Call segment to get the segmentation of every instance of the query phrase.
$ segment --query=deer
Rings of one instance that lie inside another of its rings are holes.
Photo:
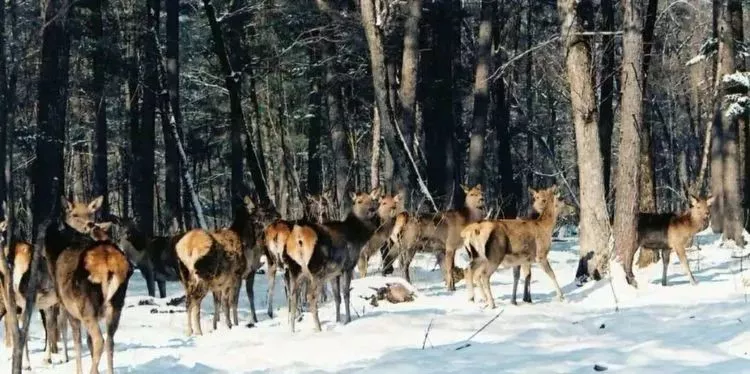
[[[273,318],[273,296],[275,285],[276,274],[279,269],[286,271],[286,266],[283,256],[286,245],[286,241],[294,225],[303,222],[316,223],[320,224],[329,220],[330,204],[330,198],[328,193],[318,195],[306,195],[305,200],[303,219],[295,221],[290,221],[279,219],[266,226],[263,232],[263,238],[268,267],[267,278],[268,276],[267,305],[267,313],[269,318]],[[288,285],[285,280],[285,291],[288,298]]]
[[[283,258],[287,267],[285,277],[289,287],[288,305],[290,329],[294,333],[297,308],[297,299],[300,291],[299,282],[306,278],[309,282],[307,296],[316,331],[322,331],[318,313],[318,295],[324,282],[330,280],[333,290],[337,323],[341,321],[340,305],[343,293],[345,313],[344,324],[351,322],[350,305],[350,283],[362,248],[372,236],[377,228],[376,215],[378,192],[377,188],[368,193],[352,193],[353,206],[350,212],[343,221],[332,221],[321,224],[305,223],[296,223],[287,239]]]
[[[557,186],[553,185],[549,188],[537,191],[531,189],[534,200],[533,209],[541,214],[534,219],[487,220],[467,225],[461,232],[464,248],[469,252],[472,259],[469,267],[466,271],[467,290],[470,302],[474,300],[474,284],[478,283],[483,294],[485,303],[491,308],[496,308],[490,287],[490,276],[501,266],[514,268],[514,282],[511,303],[515,305],[520,270],[523,270],[525,280],[524,301],[531,302],[529,286],[530,278],[530,265],[538,262],[555,286],[558,300],[563,301],[563,294],[547,258],[551,247],[551,237],[559,214],[566,205],[560,198],[557,192]]]
[[[231,312],[234,316],[234,324],[237,325],[237,304],[241,280],[246,276],[249,263],[247,255],[248,249],[256,245],[256,235],[255,218],[257,207],[249,196],[245,196],[242,205],[235,210],[234,219],[230,227],[209,231],[201,229],[194,229],[187,232],[176,241],[175,248],[181,282],[186,290],[187,324],[187,335],[203,335],[200,323],[200,305],[202,300],[210,290],[214,295],[215,308],[213,324],[215,330],[219,319],[219,310],[223,308],[227,327],[232,328]]]
[[[437,247],[443,254],[443,272],[448,290],[455,291],[456,273],[454,269],[455,251],[462,246],[461,231],[467,224],[479,221],[484,218],[484,196],[482,190],[482,186],[479,184],[471,188],[464,186],[462,188],[466,195],[463,208],[451,210],[435,214],[411,215],[404,211],[396,216],[390,236],[391,248],[399,258],[405,279],[410,283],[409,266],[417,250]]]
[[[682,213],[639,213],[637,217],[637,242],[642,251],[661,251],[663,267],[661,286],[667,286],[667,272],[669,264],[670,255],[672,251],[676,253],[685,274],[693,286],[698,284],[690,269],[686,253],[686,248],[696,233],[704,229],[708,224],[710,216],[710,208],[716,198],[710,195],[703,199],[688,192],[689,209]],[[624,263],[627,283],[637,288],[637,284],[632,269],[634,255],[637,248],[627,251]]]
[[[94,215],[102,205],[103,198],[100,196],[89,203],[73,202],[62,196],[63,218],[48,225],[44,233],[44,245],[46,258],[60,303],[73,330],[74,347],[76,355],[76,373],[82,373],[81,352],[81,325],[86,328],[88,335],[87,341],[92,357],[91,373],[97,373],[103,350],[107,352],[107,373],[113,373],[114,336],[117,330],[129,281],[133,271],[125,255],[119,247],[109,239],[102,240],[94,239],[90,235],[98,235],[94,221]],[[105,343],[99,324],[101,320],[105,321],[107,338]]]
[[[394,259],[392,254],[388,250],[390,246],[389,237],[392,231],[397,215],[405,211],[404,202],[401,194],[397,194],[392,196],[386,195],[382,195],[379,199],[379,206],[377,212],[380,224],[375,233],[362,250],[357,264],[358,272],[361,278],[366,276],[369,259],[376,251],[380,250],[382,258],[382,270],[384,276],[388,272]]]
[[[175,254],[173,250],[174,244],[173,237],[167,236],[154,236],[150,237],[140,231],[131,221],[126,221],[122,223],[123,230],[119,241],[119,245],[125,252],[130,260],[139,269],[145,280],[149,297],[155,297],[155,284],[158,286],[159,298],[166,298],[166,281],[178,281],[176,261]]]

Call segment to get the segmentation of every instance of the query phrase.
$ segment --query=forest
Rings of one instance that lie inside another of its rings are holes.
[[[43,1],[4,0],[0,10],[0,158],[6,160],[0,195],[6,197],[14,235],[30,239],[61,195],[79,200],[104,195],[103,214],[129,218],[148,236],[199,227],[222,227],[246,193],[275,206],[283,217],[301,216],[301,201],[308,195],[329,194],[333,217],[342,217],[350,202],[347,194],[381,185],[385,192],[404,192],[409,210],[444,210],[463,202],[461,184],[484,186],[490,217],[525,216],[530,198],[526,188],[558,183],[578,214],[582,253],[607,247],[611,233],[634,229],[627,218],[636,212],[673,212],[685,206],[685,190],[722,197],[712,207],[712,229],[740,245],[747,208],[747,108],[743,3],[738,0],[693,1],[623,0],[618,1],[422,0],[311,1],[195,0],[47,0]]]

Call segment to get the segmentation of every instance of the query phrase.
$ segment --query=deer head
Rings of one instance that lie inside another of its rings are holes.
[[[461,186],[466,195],[465,200],[465,207],[473,209],[484,209],[484,200],[481,183],[471,188],[465,186]]]
[[[90,233],[95,226],[94,220],[94,216],[103,203],[103,196],[99,196],[87,204],[80,202],[72,202],[61,196],[61,200],[64,211],[64,217],[65,223],[77,231],[86,234]]]
[[[710,217],[710,207],[714,201],[716,197],[710,196],[706,198],[699,198],[691,194],[689,195],[690,213],[692,221],[698,223],[702,226],[704,226],[707,224]]]
[[[379,188],[374,188],[371,192],[367,193],[362,192],[358,193],[352,193],[351,197],[353,201],[352,213],[357,217],[361,219],[370,219],[374,217],[378,207],[377,203]]]

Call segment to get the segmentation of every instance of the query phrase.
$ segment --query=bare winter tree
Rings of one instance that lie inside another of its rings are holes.
[[[579,172],[580,206],[580,254],[583,259],[593,254],[593,261],[588,262],[588,274],[600,274],[606,270],[609,257],[608,244],[610,236],[610,228],[605,197],[603,171],[598,124],[598,115],[592,75],[591,36],[584,33],[593,23],[593,2],[586,0],[579,1],[571,0],[558,0],[558,6],[561,22],[561,34],[564,46],[565,64],[569,86],[573,123],[575,128],[576,146]]]

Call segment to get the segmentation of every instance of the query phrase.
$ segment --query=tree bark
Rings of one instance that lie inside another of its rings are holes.
[[[615,65],[615,41],[613,35],[602,35],[601,77],[599,103],[599,109],[600,113],[598,127],[599,127],[600,147],[603,165],[603,177],[605,194],[609,195],[611,190],[610,185],[611,181],[612,135],[614,124],[614,111],[613,106],[615,93],[614,90],[614,81],[616,72]],[[615,26],[614,16],[615,12],[613,2],[613,0],[601,0],[601,11],[602,15],[601,28],[604,31],[614,31]]]
[[[483,179],[484,171],[484,141],[486,134],[486,128],[489,99],[489,88],[488,79],[491,60],[492,30],[497,1],[492,0],[483,0],[481,6],[481,17],[477,42],[477,58],[474,85],[474,102],[472,128],[469,149],[468,181],[471,186],[481,183],[486,183]]]
[[[400,90],[401,103],[402,125],[405,140],[410,149],[414,150],[414,137],[416,125],[416,108],[419,66],[419,40],[420,22],[422,15],[422,0],[409,0],[408,5],[408,12],[404,26],[404,41],[402,59]]]
[[[637,284],[632,273],[632,264],[634,255],[638,247],[637,240],[637,218],[639,207],[639,166],[638,154],[643,152],[640,146],[639,128],[643,122],[643,93],[642,84],[644,80],[643,67],[643,37],[642,33],[643,21],[642,16],[643,0],[622,0],[624,21],[622,69],[622,101],[620,131],[620,142],[618,150],[618,166],[616,178],[616,195],[614,225],[613,230],[616,250],[623,262],[627,280],[629,284],[636,286]]]
[[[141,36],[143,51],[143,96],[141,110],[141,122],[137,132],[131,140],[132,144],[138,144],[138,151],[133,154],[133,167],[132,194],[134,223],[142,233],[150,237],[154,232],[154,188],[155,180],[154,176],[155,166],[155,119],[160,87],[157,67],[158,61],[159,48],[153,35],[158,35],[159,25],[160,4],[159,0],[147,0],[145,12],[141,13],[145,18],[145,28]]]
[[[308,109],[311,113],[308,125],[308,154],[307,187],[307,192],[311,194],[321,194],[323,190],[321,150],[321,97],[318,77],[312,77],[311,84],[311,91],[308,97]],[[311,58],[316,58],[312,55]]]
[[[230,145],[231,152],[230,157],[231,183],[231,191],[232,211],[243,205],[244,190],[243,153],[242,136],[245,127],[244,116],[241,106],[241,87],[242,81],[240,75],[232,76],[232,85],[235,89],[230,89]],[[227,35],[227,43],[229,47],[227,53],[230,65],[228,76],[240,71],[242,51],[243,47],[242,42],[242,27],[243,23],[238,19],[233,19],[228,22]],[[244,6],[244,0],[232,0],[229,7],[231,12],[236,11]],[[229,90],[229,85],[227,82],[227,87]]]
[[[179,129],[182,124],[182,116],[180,104],[180,87],[179,76],[180,72],[179,51],[179,0],[165,0],[166,22],[166,78],[168,105]],[[165,181],[164,192],[168,219],[175,221],[181,230],[185,230],[180,194],[181,189],[179,153],[177,147],[177,140],[173,135],[168,122],[162,122],[165,152]],[[183,134],[179,134],[181,141]]]
[[[580,254],[582,258],[591,252],[595,253],[593,260],[588,262],[589,274],[596,276],[596,269],[600,274],[606,270],[608,262],[608,242],[610,235],[610,229],[605,196],[600,140],[597,127],[598,115],[592,75],[591,46],[591,37],[583,33],[589,25],[593,25],[593,4],[591,0],[557,0],[561,21],[561,32],[565,53],[565,65],[570,88],[571,107],[576,139],[576,147],[579,171],[580,209]]]
[[[107,126],[106,111],[107,107],[105,91],[106,81],[105,72],[106,64],[105,57],[104,32],[102,16],[102,2],[93,2],[91,12],[91,24],[92,36],[96,43],[93,53],[92,60],[94,80],[92,93],[96,116],[93,170],[93,196],[104,196],[103,203],[98,213],[103,216],[107,216],[109,212],[108,183],[107,134]]]
[[[226,49],[223,35],[220,26],[217,21],[215,11],[211,0],[203,0],[204,9],[210,26],[214,47],[214,51],[220,63],[222,71],[225,76],[225,86],[229,92],[232,127],[237,127],[241,129],[245,127],[244,118],[241,102],[241,92],[240,77],[232,68],[228,54]],[[246,142],[247,149],[248,165],[251,171],[253,182],[260,201],[264,204],[270,205],[271,201],[267,189],[259,164],[255,147],[250,142]]]
[[[36,229],[48,213],[51,204],[58,206],[61,193],[64,189],[64,162],[63,158],[67,110],[70,48],[69,20],[70,4],[68,0],[48,0],[44,9],[44,27],[42,33],[42,43],[40,73],[38,88],[38,112],[37,116],[38,130],[33,180],[34,184],[33,213],[33,235],[36,236]]]
[[[370,167],[370,188],[375,189],[380,185],[379,174],[380,169],[379,164],[381,149],[380,143],[381,141],[380,120],[377,107],[373,107],[373,112],[372,141]]]
[[[10,94],[8,84],[6,57],[6,51],[5,3],[0,4],[0,159],[5,167],[6,153],[6,145],[8,137],[8,133],[7,129],[9,116],[9,98]],[[0,179],[0,197],[5,198],[7,195],[7,186],[5,176]],[[5,217],[5,208],[0,208],[0,217]]]
[[[640,192],[640,203],[639,210],[642,212],[656,212],[657,208],[654,169],[651,145],[651,124],[646,120],[645,116],[641,116],[641,122],[639,123],[640,137],[640,150],[639,154],[640,164],[639,184]],[[646,98],[648,70],[650,59],[650,54],[653,40],[657,8],[658,10],[658,0],[648,0],[645,18],[645,22],[643,22],[642,43],[643,54],[641,71],[644,78],[639,78],[642,82],[641,90],[643,91],[643,98]],[[639,4],[639,9],[644,4]]]

